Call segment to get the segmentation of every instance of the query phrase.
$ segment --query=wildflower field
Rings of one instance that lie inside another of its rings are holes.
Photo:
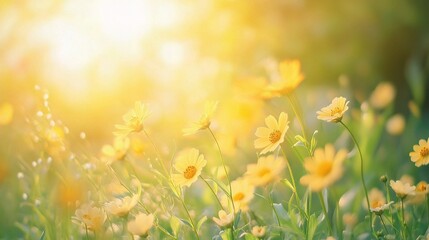
[[[221,0],[217,1],[81,0],[6,1],[0,1],[0,197],[0,239],[211,239],[215,240],[308,239],[429,239],[429,51],[428,4],[424,1],[404,1],[314,2],[301,0],[249,1]]]

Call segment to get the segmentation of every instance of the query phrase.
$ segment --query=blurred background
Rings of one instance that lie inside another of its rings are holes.
[[[409,140],[410,144],[427,137],[428,131],[423,123],[429,121],[429,83],[429,2],[424,0],[401,1],[381,0],[342,1],[266,0],[245,1],[227,0],[164,0],[160,1],[140,0],[1,0],[0,5],[0,157],[5,160],[0,165],[0,184],[5,192],[19,168],[13,163],[18,159],[36,160],[38,156],[29,154],[32,144],[22,144],[22,138],[29,142],[39,135],[42,126],[61,125],[61,130],[53,129],[49,136],[59,138],[69,134],[68,145],[84,149],[90,155],[107,143],[112,143],[114,124],[122,122],[122,116],[138,99],[148,104],[152,112],[147,124],[158,141],[170,147],[180,142],[181,128],[201,115],[205,100],[220,100],[219,119],[215,124],[226,152],[229,145],[252,149],[254,127],[262,122],[267,113],[280,112],[275,107],[263,108],[263,101],[252,98],[252,86],[262,86],[270,81],[278,62],[287,59],[300,59],[305,79],[296,94],[309,118],[314,118],[316,110],[330,101],[331,97],[341,94],[348,96],[353,107],[359,109],[380,82],[390,82],[397,91],[390,111],[408,116],[415,112],[423,120],[411,133],[418,136]],[[316,129],[315,120],[309,119],[310,129]],[[46,116],[46,124],[36,120],[38,116]],[[391,144],[405,144],[396,140]],[[230,136],[242,136],[241,140]]]

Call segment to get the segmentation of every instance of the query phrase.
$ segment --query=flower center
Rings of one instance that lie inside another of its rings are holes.
[[[334,116],[338,114],[341,115],[342,110],[338,107],[334,107],[336,108],[332,108],[331,111],[331,116]]]
[[[372,201],[370,205],[370,207],[374,209],[380,207],[384,204],[383,202],[379,200],[374,200],[376,201]]]
[[[427,147],[423,147],[422,149],[421,147],[420,154],[422,158],[423,156],[423,158],[429,155],[429,149]]]
[[[427,183],[423,182],[422,182],[418,184],[417,183],[416,190],[418,192],[426,192],[427,188]]]
[[[258,172],[258,176],[262,178],[263,177],[268,174],[271,173],[271,170],[267,168],[263,168],[259,170],[261,171]]]
[[[188,166],[184,172],[184,176],[186,179],[190,179],[194,177],[197,171],[196,167],[194,166]]]
[[[279,141],[281,137],[281,133],[282,135],[281,131],[277,130],[274,130],[274,131],[270,133],[269,137],[269,141],[272,143],[275,143]]]
[[[316,174],[322,177],[324,177],[328,175],[331,172],[332,168],[332,162],[330,161],[324,161],[320,162],[317,169],[316,170]]]
[[[133,117],[130,122],[130,125],[132,129],[136,132],[140,132],[143,128],[143,126],[141,122],[138,117]]]
[[[241,192],[240,192],[236,194],[235,194],[233,198],[234,201],[240,201],[244,199],[245,195]]]

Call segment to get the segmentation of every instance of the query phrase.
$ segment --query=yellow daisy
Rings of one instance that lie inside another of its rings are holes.
[[[121,199],[117,198],[112,201],[106,203],[105,205],[105,209],[112,214],[117,216],[120,217],[126,217],[133,207],[137,204],[139,196],[137,195],[133,195],[132,197],[128,196],[125,197]]]
[[[420,166],[429,164],[429,137],[427,141],[423,139],[420,140],[418,145],[414,145],[413,148],[414,151],[409,153],[410,158],[411,156],[411,161],[414,162],[417,167],[421,167]]]
[[[281,95],[286,95],[290,93],[297,88],[299,84],[303,81],[304,77],[301,71],[301,64],[299,60],[286,60],[279,63],[279,72],[281,77],[280,81],[272,83],[266,87],[266,92],[272,93],[270,95],[276,96],[276,94]]]
[[[416,187],[415,186],[411,186],[409,183],[405,183],[400,180],[395,181],[391,180],[390,181],[390,185],[392,189],[393,189],[397,196],[399,198],[403,199],[410,195],[415,195],[415,191]]]
[[[172,174],[171,178],[174,183],[180,186],[185,186],[190,187],[190,185],[196,181],[200,175],[203,167],[207,164],[207,162],[202,154],[199,154],[199,150],[192,148],[183,151],[179,153],[176,159],[174,164],[174,168],[180,173],[176,174]]]
[[[213,102],[206,102],[205,107],[204,113],[201,117],[200,120],[194,123],[190,126],[182,130],[184,136],[194,134],[200,130],[206,129],[210,127],[211,122],[211,118],[217,108],[219,102],[215,101],[211,101]]]
[[[134,103],[134,108],[132,109],[123,116],[123,121],[124,119],[125,124],[119,124],[115,125],[118,131],[114,132],[115,135],[125,137],[129,135],[130,133],[135,132],[139,132],[143,130],[143,122],[147,117],[149,114],[149,112],[146,106],[141,101],[138,101]]]
[[[257,164],[249,164],[247,167],[247,171],[244,176],[249,180],[250,183],[256,186],[263,186],[268,184],[280,178],[279,176],[285,167],[285,163],[284,159],[280,157],[275,157],[273,154],[268,156],[259,158]]]
[[[266,232],[266,226],[254,226],[251,231],[254,236],[258,238],[263,238],[265,236]]]
[[[279,117],[279,120],[277,121],[274,116],[270,115],[265,118],[265,123],[268,127],[258,127],[255,134],[258,138],[254,142],[254,147],[257,149],[262,149],[261,154],[263,154],[274,151],[284,140],[284,137],[289,127],[288,116],[286,113],[282,112]]]
[[[232,195],[232,199],[234,203],[236,213],[240,210],[244,212],[248,211],[248,206],[251,200],[253,199],[254,195],[255,188],[247,179],[243,178],[239,178],[231,182]],[[224,195],[223,202],[223,203],[227,203],[229,198],[225,197]]]
[[[300,178],[300,183],[309,187],[311,191],[319,191],[329,186],[339,179],[342,175],[343,170],[342,168],[342,164],[347,155],[347,151],[343,149],[339,151],[335,155],[335,150],[333,145],[327,144],[323,150],[323,148],[319,148],[314,151],[314,156],[305,159],[304,166],[308,174]]]
[[[224,210],[220,210],[218,213],[219,218],[214,217],[212,218],[213,220],[218,226],[222,227],[226,227],[230,226],[232,222],[234,219],[234,215],[233,213],[227,214]]]
[[[81,206],[80,207],[80,208],[75,211],[75,217],[73,217],[74,222],[80,224],[82,224],[82,227],[89,229],[87,230],[95,231],[99,230],[103,225],[107,217],[105,213],[102,209],[95,207],[92,206],[92,204],[85,204]]]
[[[125,157],[130,146],[130,142],[129,138],[117,137],[114,140],[114,141],[113,145],[105,145],[103,146],[101,151],[107,163],[110,164],[114,161],[121,160]]]
[[[316,113],[318,114],[317,118],[328,122],[332,122],[336,123],[341,121],[345,112],[348,110],[348,106],[349,101],[345,100],[347,99],[343,97],[337,97],[333,99],[331,104],[327,106],[322,108],[321,110]]]
[[[133,235],[135,235],[140,236],[144,238],[148,235],[148,231],[151,229],[154,224],[154,218],[153,214],[147,214],[141,213],[137,215],[136,215],[135,219],[128,222],[127,226],[127,230]]]

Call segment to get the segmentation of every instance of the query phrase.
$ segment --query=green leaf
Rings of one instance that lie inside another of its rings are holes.
[[[199,220],[197,224],[196,231],[199,232],[199,230],[203,223],[207,220],[207,216],[202,217],[200,220]]]
[[[426,84],[424,75],[424,71],[420,65],[417,59],[412,59],[406,68],[406,78],[410,87],[413,97],[416,103],[420,106],[422,105],[425,95],[425,84]]]
[[[175,235],[177,235],[178,232],[181,224],[180,225],[180,221],[176,216],[172,216],[170,220],[170,227],[171,227],[174,234]]]
[[[277,213],[282,220],[286,220],[288,217],[288,215],[285,209],[281,203],[273,203],[273,207],[275,208]]]
[[[193,228],[191,223],[187,220],[185,219],[179,218],[180,221],[191,228]]]
[[[298,142],[301,142],[305,144],[306,143],[307,143],[306,139],[302,136],[300,135],[296,135],[295,138]]]
[[[288,179],[282,179],[281,182],[282,182],[288,187],[292,190],[293,193],[297,192],[295,190],[295,189]]]
[[[233,240],[232,235],[232,230],[229,228],[227,229],[226,230],[221,232],[220,235],[222,239],[223,240]]]
[[[45,239],[45,231],[43,231],[41,237],[38,239],[41,240]]]
[[[234,225],[233,223],[234,228],[237,228],[240,221],[241,215],[241,208],[236,214],[234,220]]]
[[[245,240],[258,240],[258,238],[251,234],[245,234]]]

